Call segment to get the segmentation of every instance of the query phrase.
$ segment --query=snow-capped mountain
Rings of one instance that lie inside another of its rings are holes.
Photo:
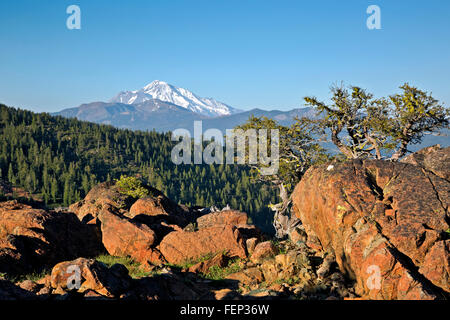
[[[134,104],[139,104],[149,100],[157,99],[162,101],[171,103],[201,115],[211,117],[224,116],[238,113],[242,110],[235,109],[230,106],[211,98],[204,98],[200,97],[188,90],[171,85],[163,81],[155,80],[141,89],[133,91],[122,91],[109,101],[113,103]]]

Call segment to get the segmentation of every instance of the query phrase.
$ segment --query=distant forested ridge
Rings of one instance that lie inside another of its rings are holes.
[[[170,140],[170,133],[147,132],[118,129],[111,126],[96,124],[17,109],[0,104],[0,177],[14,185],[40,197],[48,206],[68,205],[82,199],[91,188],[97,183],[118,178],[122,175],[139,175],[148,183],[164,192],[167,196],[182,204],[206,206],[215,205],[219,207],[229,204],[233,208],[248,212],[253,222],[267,231],[271,230],[272,214],[267,207],[270,202],[277,203],[275,190],[255,182],[249,168],[241,165],[176,165],[172,163],[170,154],[175,143]]]

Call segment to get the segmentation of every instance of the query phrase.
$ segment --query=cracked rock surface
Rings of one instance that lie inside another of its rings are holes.
[[[450,247],[448,202],[450,198],[450,184],[441,166],[438,175],[420,166],[408,163],[396,163],[378,160],[355,160],[334,164],[333,170],[327,170],[327,165],[310,168],[293,193],[293,210],[297,217],[301,220],[308,235],[308,243],[333,252],[340,269],[348,276],[356,281],[356,292],[364,298],[377,299],[444,299],[449,297],[450,289],[449,275],[450,271],[449,255]],[[450,152],[450,148],[437,150],[441,159],[443,152]],[[428,162],[431,162],[432,154],[427,154]]]

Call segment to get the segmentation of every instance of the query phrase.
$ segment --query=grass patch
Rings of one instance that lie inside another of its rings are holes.
[[[131,277],[135,279],[144,277],[154,274],[151,272],[145,271],[140,263],[136,262],[132,258],[124,256],[125,257],[119,257],[108,255],[101,255],[96,258],[97,261],[101,262],[109,267],[115,264],[121,264],[125,266],[128,270]]]
[[[32,272],[28,274],[12,275],[5,273],[0,273],[0,277],[4,279],[14,283],[21,282],[26,280],[37,281],[51,274],[51,270],[46,269],[42,269],[44,270]]]
[[[215,280],[222,280],[228,275],[239,271],[242,270],[242,266],[241,261],[243,259],[237,258],[239,259],[232,260],[226,267],[212,266],[206,274],[204,274],[204,277],[208,279]]]
[[[209,253],[195,259],[190,259],[180,263],[176,264],[169,264],[171,263],[166,264],[167,266],[172,267],[183,269],[187,269],[201,262],[203,262],[211,259],[217,254],[215,253]]]

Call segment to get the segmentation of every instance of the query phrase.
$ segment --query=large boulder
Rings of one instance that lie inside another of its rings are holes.
[[[450,147],[443,148],[439,145],[435,145],[427,148],[422,149],[419,151],[411,154],[402,159],[401,162],[413,164],[433,173],[438,176],[447,180],[450,180]]]
[[[262,234],[260,230],[255,226],[247,223],[248,219],[248,215],[244,212],[236,210],[227,209],[227,210],[218,211],[207,214],[201,216],[196,219],[197,227],[199,230],[212,227],[222,226],[224,225],[235,226],[245,241],[249,239],[254,238],[259,242],[262,238]]]
[[[357,293],[364,297],[376,299],[432,299],[446,297],[450,293],[449,271],[449,218],[448,207],[450,192],[450,182],[420,167],[405,163],[397,163],[375,160],[354,160],[341,163],[336,163],[313,167],[308,170],[293,192],[293,211],[302,222],[308,237],[308,243],[312,243],[327,251],[333,252],[340,269],[356,282]]]
[[[15,273],[29,272],[33,270],[52,265],[63,260],[72,259],[81,255],[86,256],[94,256],[104,251],[99,235],[95,229],[80,222],[73,213],[48,211],[34,208],[28,205],[22,204],[14,200],[0,203],[0,272]]]
[[[204,261],[199,262],[192,266],[188,268],[189,273],[190,272],[197,273],[208,273],[210,268],[215,267],[220,267],[222,268],[227,266],[229,260],[227,256],[221,252],[215,255],[211,258]]]
[[[113,182],[104,182],[93,187],[88,193],[84,199],[71,205],[69,208],[72,212],[76,213],[79,219],[85,222],[96,223],[98,215],[104,208],[113,208],[118,213],[137,220],[142,219],[144,223],[148,224],[157,223],[163,221],[185,226],[188,223],[190,215],[189,211],[174,202],[168,198],[160,191],[150,186],[142,185],[147,190],[148,195],[141,199],[137,199],[129,195],[116,184]]]
[[[98,215],[103,208],[114,208],[118,210],[123,210],[122,213],[126,213],[125,209],[129,208],[135,200],[132,197],[121,192],[117,186],[112,182],[105,182],[97,185],[92,188],[85,197],[84,199],[71,205],[69,208],[70,211],[75,213],[81,221],[88,223],[96,223]]]
[[[170,263],[180,263],[197,259],[208,254],[213,254],[226,251],[228,257],[239,257],[246,258],[245,242],[239,231],[236,227],[228,225],[220,225],[199,230],[194,232],[180,231],[171,232],[162,240],[159,246],[161,252],[166,260]]]
[[[247,224],[248,217],[246,213],[235,210],[225,210],[221,211],[210,213],[197,218],[197,225],[198,229],[202,229],[214,226],[221,225],[230,225],[234,226],[239,225],[243,225]]]
[[[103,208],[98,215],[98,218],[101,223],[102,241],[108,253],[114,256],[129,256],[135,260],[144,264],[148,262],[155,263],[159,263],[163,261],[162,257],[155,248],[156,240],[157,240],[155,232],[148,227],[147,225],[132,221],[126,217],[120,216],[109,209]]]
[[[276,249],[275,245],[270,241],[266,241],[264,242],[258,243],[255,247],[250,258],[251,262],[258,263],[262,261],[266,258],[271,257],[275,255],[277,250]]]
[[[131,278],[128,274],[128,270],[122,265],[118,264],[114,265],[109,268],[105,265],[93,259],[79,258],[73,261],[68,261],[62,262],[54,266],[51,273],[51,287],[57,292],[73,292],[84,293],[93,291],[100,295],[108,297],[117,297],[124,293],[131,285]]]
[[[189,223],[190,219],[189,211],[183,208],[168,198],[158,190],[152,189],[151,195],[137,200],[131,207],[127,216],[135,220],[139,220],[149,225],[158,223],[162,221],[169,224],[174,224],[183,227]]]

